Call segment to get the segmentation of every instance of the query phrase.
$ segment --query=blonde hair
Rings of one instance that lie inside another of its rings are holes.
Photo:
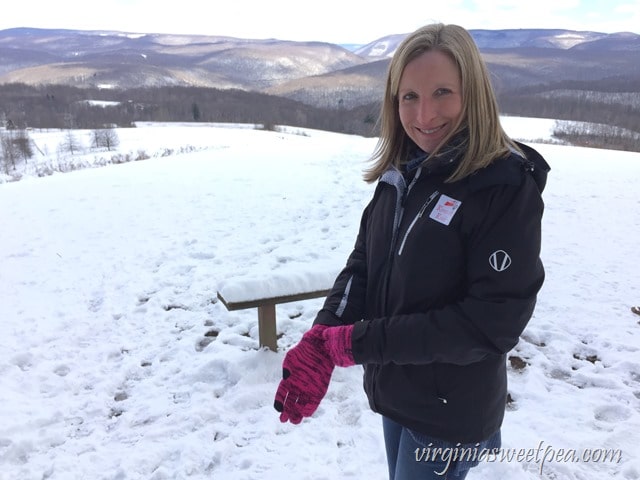
[[[392,59],[388,69],[386,85],[379,118],[380,138],[371,159],[373,165],[365,171],[364,178],[367,182],[374,182],[391,166],[399,167],[415,146],[402,127],[398,111],[398,93],[401,76],[407,64],[426,51],[437,50],[449,56],[456,65],[460,74],[462,89],[462,110],[459,122],[433,152],[429,152],[430,158],[438,154],[439,150],[455,135],[463,130],[467,131],[463,146],[464,153],[458,167],[446,181],[452,182],[464,178],[475,171],[488,165],[495,159],[507,155],[510,150],[520,150],[506,134],[500,124],[497,102],[491,83],[488,70],[474,41],[468,31],[458,25],[431,24],[420,28],[406,38],[399,46]]]

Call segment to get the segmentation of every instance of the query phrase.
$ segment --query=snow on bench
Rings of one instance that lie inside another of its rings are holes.
[[[325,269],[316,271],[300,270],[283,272],[249,278],[243,277],[226,280],[220,284],[217,293],[217,297],[229,311],[257,308],[258,312],[259,345],[277,352],[276,315],[276,304],[286,303],[322,297],[328,295],[339,270]]]

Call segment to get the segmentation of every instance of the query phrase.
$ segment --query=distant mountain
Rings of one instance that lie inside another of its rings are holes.
[[[297,42],[277,40],[252,40],[218,36],[127,33],[123,32],[17,28],[0,31],[0,84],[21,83],[32,85],[57,84],[74,86],[128,89],[149,86],[190,86],[253,91],[286,97],[317,106],[336,108],[350,108],[373,102],[380,98],[390,57],[407,34],[393,34],[359,47],[351,45],[344,46],[319,42]],[[558,82],[580,80],[599,80],[611,77],[640,78],[640,35],[629,33],[610,34],[556,29],[513,29],[509,30],[470,30],[492,72],[497,90],[505,92],[533,85],[554,85]]]
[[[640,35],[627,32],[621,32],[600,37],[586,42],[582,42],[574,47],[576,50],[593,51],[617,51],[638,52],[640,49]]]
[[[640,35],[629,33],[610,34],[585,31],[533,29],[514,29],[510,30],[470,30],[471,34],[479,47],[491,71],[495,87],[499,94],[534,86],[547,85],[553,88],[562,83],[572,81],[592,82],[615,77],[617,81],[628,79],[628,83],[635,83],[635,92],[640,92]],[[380,98],[384,87],[384,80],[390,59],[407,34],[395,34],[380,38],[353,51],[370,62],[310,78],[290,81],[270,88],[268,92],[323,106],[334,106],[339,102],[345,106],[355,106],[368,99],[372,101]]]
[[[354,52],[363,57],[377,58],[386,57],[391,57],[399,45],[408,34],[396,34],[387,36],[381,38],[361,47]]]
[[[633,38],[640,39],[640,35],[630,34],[609,34],[586,31],[578,31],[555,29],[512,29],[508,30],[469,30],[480,50],[489,49],[539,48],[566,49],[579,45],[601,40],[608,40],[612,47],[628,45],[630,40],[633,45]],[[354,50],[358,55],[366,57],[391,57],[407,34],[387,36]]]
[[[603,38],[608,36],[608,34],[588,31],[577,31],[557,29],[511,29],[498,31],[484,30],[473,30],[471,33],[477,45],[481,49],[528,48],[536,48],[569,49],[579,44]]]
[[[342,47],[330,43],[269,40],[249,40],[227,37],[151,34],[134,34],[118,32],[62,30],[20,28],[0,31],[0,83],[22,82],[29,84],[59,83],[77,86],[98,86],[126,88],[143,86],[178,85],[249,89],[256,90],[296,78],[321,74],[364,63],[366,60]]]

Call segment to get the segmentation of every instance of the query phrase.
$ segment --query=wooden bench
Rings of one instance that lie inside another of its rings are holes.
[[[258,308],[258,334],[260,347],[267,347],[275,352],[278,348],[278,338],[276,332],[276,305],[283,303],[295,302],[317,298],[326,297],[331,290],[338,271],[333,269],[308,272],[297,270],[288,273],[283,272],[278,275],[274,274],[266,277],[232,279],[219,286],[217,294],[218,298],[229,311]]]
[[[239,301],[227,301],[219,290],[217,293],[217,297],[229,311],[233,311],[254,308],[258,308],[258,315],[259,343],[260,347],[267,347],[274,352],[277,351],[276,314],[276,305],[280,304],[310,299],[324,297],[328,295],[330,289],[323,289],[273,297]]]

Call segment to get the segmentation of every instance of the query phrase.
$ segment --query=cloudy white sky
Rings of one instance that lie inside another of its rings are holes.
[[[541,28],[563,28],[611,33],[622,31],[640,32],[640,0],[539,0],[533,1],[511,0],[450,0],[446,2],[430,2],[419,0],[374,2],[361,0],[320,0],[312,2],[302,2],[298,0],[182,0],[166,3],[155,0],[112,0],[105,2],[92,3],[85,0],[21,0],[11,3],[11,9],[4,9],[0,18],[0,29],[19,27],[60,28],[88,30],[114,30],[128,32],[221,35],[243,38],[274,38],[299,41],[314,40],[336,43],[366,43],[390,34],[407,33],[424,24],[433,22],[456,23],[470,29]]]

